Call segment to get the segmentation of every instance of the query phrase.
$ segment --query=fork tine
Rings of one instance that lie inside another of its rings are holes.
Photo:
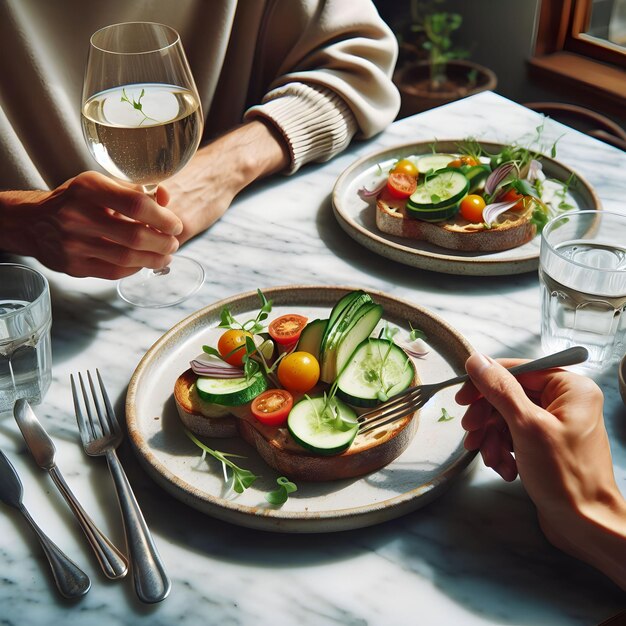
[[[113,431],[119,430],[119,423],[116,417],[114,410],[112,406],[102,378],[98,369],[96,369],[96,373],[102,397],[106,410],[109,425]]]
[[[89,439],[89,428],[86,417],[81,407],[79,395],[75,380],[73,374],[70,375],[71,388],[75,414],[77,421],[81,438],[83,445],[87,443]]]
[[[358,421],[364,424],[368,423],[371,421],[386,417],[392,413],[395,413],[398,408],[401,408],[408,403],[410,405],[418,401],[422,394],[422,389],[419,387],[415,387],[411,389],[410,393],[405,392],[389,400],[382,405],[359,416]]]
[[[414,401],[410,401],[396,407],[391,411],[383,411],[376,415],[373,415],[360,422],[358,430],[359,434],[365,434],[370,431],[380,427],[385,426],[411,414],[420,409],[426,402],[428,398],[420,397]]]
[[[103,408],[101,400],[98,394],[90,370],[87,374],[95,411],[103,436],[107,436],[111,434],[111,430],[108,416]]]
[[[81,388],[86,414],[86,433],[92,440],[98,438],[100,435],[100,431],[96,427],[96,422],[92,408],[89,393],[82,374],[79,371],[78,376]]]

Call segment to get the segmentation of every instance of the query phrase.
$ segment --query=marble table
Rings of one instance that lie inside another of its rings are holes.
[[[534,509],[519,481],[508,485],[481,464],[438,499],[411,514],[371,527],[326,534],[277,534],[235,526],[203,514],[168,495],[145,473],[127,444],[120,454],[173,583],[171,594],[161,605],[145,606],[136,599],[130,577],[113,583],[103,577],[72,517],[47,475],[33,464],[11,415],[0,418],[0,446],[11,458],[24,481],[26,505],[56,543],[90,574],[94,586],[81,601],[63,601],[57,593],[35,539],[16,512],[3,506],[0,518],[0,623],[10,625],[58,624],[243,625],[374,625],[407,624],[489,626],[505,624],[554,626],[598,624],[624,607],[624,594],[601,574],[559,552],[544,539],[537,524]],[[262,287],[292,284],[352,285],[385,292],[428,308],[459,330],[476,349],[495,356],[539,357],[539,292],[536,272],[505,276],[460,276],[413,268],[382,258],[363,248],[338,227],[332,212],[331,190],[339,174],[359,157],[405,142],[472,136],[504,143],[534,134],[541,116],[493,93],[485,93],[397,122],[373,140],[354,143],[348,151],[328,163],[306,167],[296,175],[263,181],[240,196],[220,222],[184,247],[184,253],[203,262],[209,278],[198,294],[180,306],[156,310],[132,308],[117,298],[114,284],[93,279],[74,279],[49,272],[53,302],[53,383],[38,413],[57,445],[59,467],[89,513],[119,545],[124,545],[121,524],[105,461],[86,457],[79,446],[69,387],[69,373],[97,366],[105,373],[110,393],[121,412],[129,379],[142,356],[163,333],[196,310],[228,296]],[[558,140],[558,159],[579,171],[596,190],[606,210],[626,211],[625,153],[549,120],[544,129],[545,141]],[[606,394],[606,418],[619,485],[626,492],[626,411],[618,394],[616,366],[594,375]]]

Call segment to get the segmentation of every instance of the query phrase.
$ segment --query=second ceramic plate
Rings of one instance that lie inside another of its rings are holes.
[[[234,494],[225,484],[220,463],[212,460],[202,462],[200,450],[185,436],[173,399],[174,382],[206,343],[211,343],[219,333],[220,311],[226,306],[240,322],[255,317],[259,307],[259,298],[255,291],[208,306],[180,322],[152,346],[138,366],[130,382],[126,404],[126,414],[130,439],[140,461],[155,481],[173,496],[207,514],[239,525],[278,532],[328,532],[361,527],[383,522],[419,508],[439,495],[466,470],[474,456],[463,448],[464,432],[460,423],[464,409],[454,402],[455,388],[442,391],[422,408],[417,433],[412,443],[395,461],[378,471],[358,479],[316,483],[299,482],[298,489],[282,507],[269,506],[264,495],[276,487],[277,474],[263,462],[254,449],[238,439],[213,439],[207,442],[213,449],[243,455],[236,463],[262,477],[242,494]],[[369,292],[373,299],[384,307],[384,320],[408,333],[409,325],[425,332],[430,349],[428,355],[416,363],[420,378],[424,383],[439,382],[461,373],[472,348],[461,335],[442,320],[423,308],[381,293]],[[304,314],[311,319],[327,317],[333,305],[352,287],[287,286],[263,290],[274,305],[269,320],[288,312]],[[439,421],[445,408],[451,419]]]
[[[445,249],[426,242],[391,236],[378,230],[375,223],[375,199],[363,199],[359,194],[360,188],[373,189],[382,181],[395,161],[406,157],[430,154],[435,150],[442,153],[458,153],[458,147],[464,140],[449,140],[425,143],[407,144],[384,150],[360,159],[345,170],[338,179],[333,190],[333,209],[340,226],[357,242],[379,255],[410,266],[451,274],[484,276],[517,274],[536,270],[538,266],[540,237],[520,247],[496,253],[464,253]],[[569,188],[569,201],[573,206],[589,209],[601,209],[600,201],[591,187],[581,176],[554,159],[542,157],[543,170],[549,178],[566,181],[573,175],[573,181]],[[500,144],[480,141],[480,145],[491,154],[499,152],[504,146]]]

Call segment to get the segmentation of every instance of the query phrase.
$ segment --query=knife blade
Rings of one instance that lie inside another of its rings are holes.
[[[38,419],[28,401],[24,399],[18,399],[14,406],[14,416],[30,452],[37,465],[47,471],[70,507],[76,517],[106,576],[111,579],[116,579],[124,577],[128,570],[128,563],[125,557],[103,533],[98,529],[93,521],[84,510],[68,486],[55,462],[56,449],[52,440]]]

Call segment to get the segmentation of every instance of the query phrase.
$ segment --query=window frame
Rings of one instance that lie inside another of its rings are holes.
[[[541,0],[536,31],[534,53],[530,60],[531,74],[552,81],[556,79],[564,82],[583,99],[587,98],[591,102],[607,111],[623,116],[626,105],[626,49],[588,35],[584,32],[589,21],[592,7],[592,0]],[[602,96],[601,103],[598,95]]]

